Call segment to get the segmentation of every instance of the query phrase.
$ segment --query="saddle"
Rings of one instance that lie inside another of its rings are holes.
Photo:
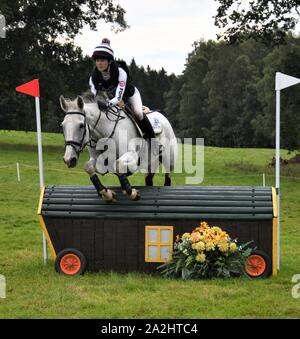
[[[126,114],[133,122],[137,128],[141,136],[142,136],[142,133],[131,110],[129,106],[124,103],[123,101],[123,99],[119,105],[121,109],[122,108]],[[162,131],[162,128],[160,120],[157,118],[149,115],[148,118],[153,128],[155,135],[159,135]],[[147,115],[153,112],[149,107],[143,105],[143,113]]]

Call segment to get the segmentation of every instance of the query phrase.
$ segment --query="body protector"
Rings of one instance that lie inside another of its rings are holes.
[[[109,69],[109,78],[104,80],[103,74],[95,67],[89,81],[90,88],[92,92],[96,97],[97,91],[106,91],[110,99],[110,104],[114,105],[118,104],[124,96],[124,99],[131,97],[135,93],[135,88],[130,77],[122,67],[116,62],[111,62]]]

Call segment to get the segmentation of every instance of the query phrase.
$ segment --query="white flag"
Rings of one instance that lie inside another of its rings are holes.
[[[281,90],[283,89],[297,84],[300,83],[300,79],[278,72],[276,72],[275,90]]]

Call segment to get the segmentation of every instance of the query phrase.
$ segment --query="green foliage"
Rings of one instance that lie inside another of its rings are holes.
[[[215,25],[220,28],[226,30],[218,36],[230,43],[240,42],[252,38],[263,41],[268,44],[280,44],[284,42],[288,31],[294,29],[298,21],[300,3],[296,0],[267,0],[251,0],[246,1],[234,0],[218,0],[219,4],[215,18]]]
[[[170,90],[170,88],[175,77],[174,75],[168,76],[163,67],[160,71],[152,70],[149,65],[146,70],[142,67],[137,66],[135,61],[133,58],[130,65],[129,64],[130,73],[132,76],[134,84],[138,88],[141,93],[143,104],[154,110],[158,109],[163,110],[166,105],[166,102],[164,96],[165,93]]]
[[[251,253],[252,249],[249,246],[252,241],[237,246],[236,241],[231,239],[227,233],[223,231],[218,227],[209,227],[206,222],[202,222],[192,233],[185,233],[174,245],[174,249],[171,260],[159,266],[162,275],[167,278],[181,278],[185,280],[190,279],[223,278],[237,277],[242,275],[247,276],[243,269],[247,258]]]
[[[275,139],[275,92],[274,87],[275,73],[279,71],[299,78],[300,70],[298,60],[300,56],[300,40],[289,34],[286,41],[286,45],[279,47],[271,47],[251,39],[240,44],[228,45],[223,42],[204,41],[200,40],[194,44],[194,49],[189,55],[184,73],[172,83],[171,88],[166,94],[166,110],[178,136],[182,137],[205,138],[205,144],[223,147],[274,147]],[[282,92],[282,146],[290,150],[300,149],[300,116],[297,111],[299,104],[298,87],[296,86]]]
[[[299,78],[300,72],[299,64],[295,61],[300,57],[300,40],[293,38],[290,33],[287,37],[287,44],[273,49],[264,59],[265,64],[264,75],[258,83],[257,87],[258,91],[259,100],[262,104],[262,110],[257,114],[257,118],[253,121],[256,137],[261,138],[269,139],[269,142],[274,141],[275,137],[275,123],[274,119],[275,109],[275,101],[274,80],[276,72],[281,72]],[[298,110],[300,104],[299,91],[298,86],[294,86],[281,91],[281,138],[283,146],[290,150],[300,150],[300,117]]]
[[[30,97],[26,97],[15,92],[15,87],[21,84],[36,78],[40,79],[42,100],[41,107],[43,124],[48,130],[57,131],[59,126],[60,112],[58,99],[61,93],[74,96],[83,92],[88,88],[88,78],[93,65],[91,59],[83,57],[81,49],[74,46],[73,39],[83,26],[87,24],[95,30],[97,20],[102,19],[107,22],[115,24],[116,28],[125,29],[127,25],[124,17],[125,11],[112,0],[87,0],[79,1],[75,0],[51,1],[36,0],[32,1],[16,0],[2,0],[0,10],[6,20],[6,39],[0,39],[0,78],[1,84],[0,107],[1,114],[0,119],[0,129],[35,130],[34,103]]]

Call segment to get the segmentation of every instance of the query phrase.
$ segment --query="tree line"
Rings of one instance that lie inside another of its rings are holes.
[[[300,78],[300,65],[298,61],[300,57],[300,39],[288,34],[285,44],[277,46],[270,45],[251,39],[230,46],[224,42],[206,41],[195,42],[193,51],[189,54],[184,72],[173,81],[171,90],[165,94],[166,104],[165,108],[177,132],[180,137],[205,137],[205,144],[223,147],[274,147],[275,139],[275,72],[280,72]],[[291,150],[300,148],[300,87],[294,86],[283,91],[281,103],[282,111],[281,118],[282,146]]]

